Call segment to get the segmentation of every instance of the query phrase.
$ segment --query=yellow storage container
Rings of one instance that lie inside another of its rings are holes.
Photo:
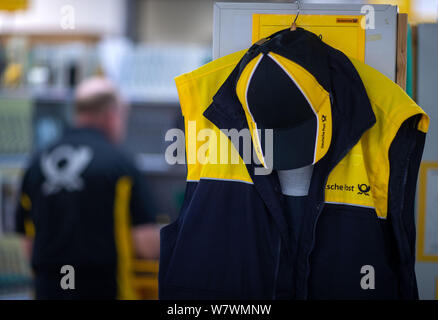
[[[323,41],[329,45],[340,50],[349,56],[364,62],[365,56],[365,30],[361,26],[361,19],[364,17],[360,15],[355,16],[351,15],[304,15],[300,14],[297,21],[297,26],[305,29],[311,32],[321,36]],[[296,15],[260,14],[253,14],[252,42],[253,43],[278,31],[290,27]]]

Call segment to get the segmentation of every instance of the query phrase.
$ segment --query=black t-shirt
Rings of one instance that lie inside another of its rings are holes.
[[[141,175],[129,160],[97,130],[80,128],[68,130],[61,140],[46,150],[36,155],[33,159],[23,178],[21,198],[18,206],[16,226],[18,232],[22,233],[35,231],[32,265],[36,272],[59,272],[61,265],[69,265],[88,270],[99,269],[116,270],[120,255],[126,256],[131,241],[129,227],[153,222],[154,219],[149,209],[151,207]]]

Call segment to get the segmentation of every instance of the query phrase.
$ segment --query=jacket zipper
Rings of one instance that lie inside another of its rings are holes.
[[[308,281],[310,274],[310,256],[313,251],[315,245],[316,231],[316,227],[320,216],[325,205],[324,201],[318,210],[318,213],[313,227],[312,236],[312,242],[311,247],[307,255],[306,260],[306,267],[307,267],[305,279],[306,281],[305,288],[305,292],[304,299],[307,300],[308,298]],[[328,179],[327,179],[324,185],[326,184]]]
[[[308,298],[308,281],[310,273],[310,256],[312,253],[315,246],[316,234],[316,229],[319,218],[325,205],[325,187],[327,183],[328,179],[330,173],[336,166],[348,153],[356,144],[360,139],[360,136],[357,141],[349,147],[345,150],[347,150],[339,159],[326,176],[324,180],[323,187],[323,194],[322,192],[323,198],[321,203],[319,206],[318,211],[313,228],[312,235],[312,242],[311,247],[308,253],[307,252],[306,262],[306,266],[307,268],[305,278],[306,281],[305,286],[305,292],[304,299],[307,300]],[[330,93],[330,99],[332,99],[332,95]]]

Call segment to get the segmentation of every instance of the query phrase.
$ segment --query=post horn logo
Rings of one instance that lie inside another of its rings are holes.
[[[359,190],[358,194],[363,194],[367,196],[369,196],[370,186],[366,184],[358,184],[358,188]]]

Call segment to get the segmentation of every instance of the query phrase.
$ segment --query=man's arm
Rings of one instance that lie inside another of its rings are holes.
[[[158,225],[154,224],[147,224],[143,225],[134,226],[132,229],[133,245],[135,253],[138,258],[147,259],[158,259],[160,250],[160,229]]]
[[[131,202],[131,210],[132,226],[131,230],[134,250],[137,258],[146,259],[158,259],[160,250],[160,227],[155,223],[154,208],[151,197],[146,186],[146,182],[144,178],[138,170],[135,170],[135,175],[133,178],[133,184]]]

